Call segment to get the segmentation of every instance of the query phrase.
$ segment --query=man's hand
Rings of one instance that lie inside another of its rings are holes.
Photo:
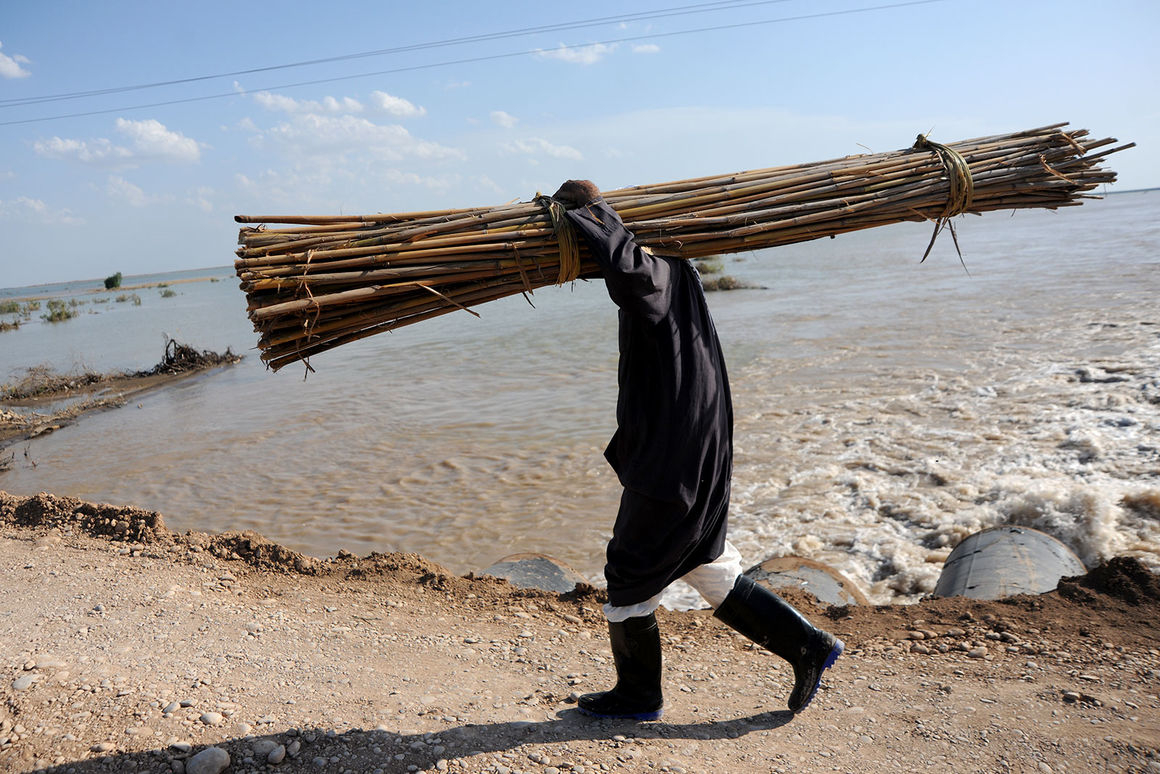
[[[581,206],[600,198],[601,194],[597,186],[588,180],[567,180],[552,197],[567,206]]]

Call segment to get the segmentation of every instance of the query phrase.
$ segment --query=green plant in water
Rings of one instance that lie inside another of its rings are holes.
[[[15,318],[10,321],[4,321],[0,320],[0,332],[3,332],[11,330],[15,330],[19,328],[21,324],[20,319]]]
[[[723,265],[721,260],[716,258],[704,258],[702,259],[696,259],[695,264],[699,272],[703,274],[717,274],[721,273],[723,269]]]
[[[0,303],[0,314],[20,314],[22,307],[20,303],[16,301],[5,301]]]
[[[78,315],[63,300],[57,299],[52,299],[47,302],[48,312],[41,315],[42,319],[54,323],[71,319]]]
[[[167,298],[172,297],[177,295],[176,291],[169,288],[164,288],[160,294],[162,298]]]
[[[122,273],[118,271],[118,272],[104,279],[104,288],[108,290],[119,288],[122,283]]]

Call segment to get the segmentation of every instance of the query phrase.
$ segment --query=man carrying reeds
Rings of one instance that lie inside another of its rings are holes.
[[[715,609],[715,616],[740,633],[792,663],[796,680],[787,705],[795,714],[811,702],[823,673],[843,651],[843,642],[813,626],[783,599],[741,574],[741,556],[726,539],[732,456],[733,415],[725,362],[697,272],[686,260],[656,256],[636,244],[633,235],[591,182],[569,180],[552,197],[567,207],[566,219],[579,232],[602,271],[610,297],[619,308],[618,428],[604,453],[624,487],[605,566],[609,600],[605,608],[618,681],[612,690],[580,697],[579,710],[594,717],[652,720],[662,717],[661,647],[655,612],[664,589],[677,579],[687,580]]]

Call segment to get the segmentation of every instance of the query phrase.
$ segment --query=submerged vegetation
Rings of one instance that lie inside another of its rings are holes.
[[[54,323],[68,320],[76,317],[78,313],[72,309],[63,300],[57,299],[51,299],[47,301],[48,312],[41,315],[42,319]]]
[[[703,289],[707,292],[752,288],[757,287],[730,275],[722,274],[723,268],[723,262],[720,257],[713,256],[694,260],[697,270],[703,275],[702,280]]]

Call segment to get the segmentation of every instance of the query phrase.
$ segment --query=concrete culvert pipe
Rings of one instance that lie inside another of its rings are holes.
[[[578,583],[586,582],[576,571],[556,558],[538,553],[519,553],[504,557],[484,570],[481,574],[505,579],[520,588],[532,588],[561,593],[572,591]]]
[[[745,575],[775,591],[790,588],[806,591],[825,604],[840,606],[849,605],[866,605],[869,601],[855,583],[835,569],[818,561],[796,556],[782,556],[768,559],[746,571]]]
[[[968,536],[948,555],[934,592],[937,597],[962,596],[978,599],[991,600],[1019,594],[1040,594],[1055,589],[1060,578],[1083,574],[1087,570],[1078,557],[1065,545],[1054,537],[1033,529],[1023,527],[1003,526],[988,529]]]

